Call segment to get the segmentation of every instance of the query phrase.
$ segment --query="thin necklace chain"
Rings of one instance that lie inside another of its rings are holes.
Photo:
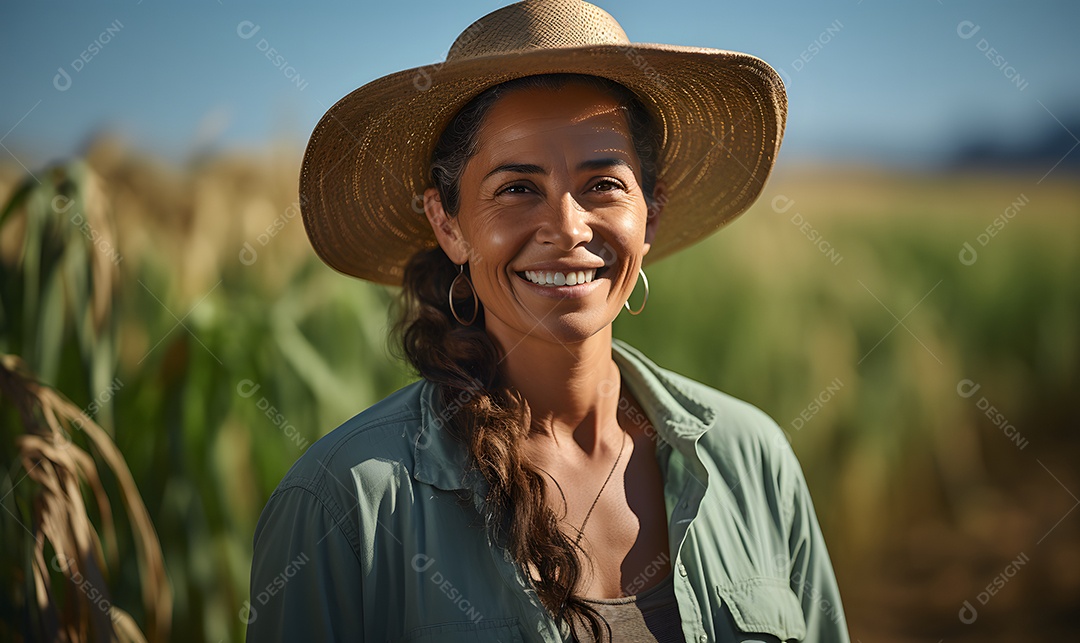
[[[585,527],[592,513],[609,481],[617,468],[618,464],[625,449],[626,437],[628,437],[624,428],[622,435],[622,440],[620,450],[614,463],[598,493],[586,515],[581,526],[578,530],[578,535],[575,541],[575,548],[577,548],[584,533]]]

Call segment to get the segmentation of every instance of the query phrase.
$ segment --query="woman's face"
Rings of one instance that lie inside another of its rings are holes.
[[[443,246],[454,263],[468,262],[471,281],[484,309],[486,330],[509,348],[528,335],[562,343],[582,341],[610,325],[633,290],[643,256],[648,252],[658,217],[650,217],[640,182],[641,170],[624,113],[614,98],[599,90],[576,82],[557,89],[518,89],[502,97],[488,110],[479,132],[477,153],[468,161],[460,184],[460,205],[457,217],[432,222]],[[432,188],[426,197],[430,207],[434,194]]]

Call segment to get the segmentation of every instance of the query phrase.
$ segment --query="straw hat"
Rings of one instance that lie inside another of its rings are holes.
[[[783,84],[776,71],[760,59],[743,53],[685,46],[630,43],[622,28],[606,11],[580,0],[528,0],[494,11],[470,25],[451,46],[445,62],[395,73],[368,83],[339,100],[319,121],[306,148],[300,179],[300,201],[304,224],[315,251],[328,265],[345,274],[384,284],[400,284],[405,263],[415,252],[438,245],[423,212],[422,195],[429,185],[428,168],[436,141],[452,117],[475,96],[491,86],[520,77],[551,73],[589,74],[614,80],[634,92],[657,120],[663,143],[659,158],[659,176],[668,184],[663,216],[647,258],[650,263],[703,239],[746,210],[760,194],[775,160],[785,126],[787,105]]]

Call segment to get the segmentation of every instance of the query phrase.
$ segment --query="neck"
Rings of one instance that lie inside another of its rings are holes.
[[[581,342],[560,343],[531,336],[513,338],[514,342],[506,343],[495,332],[491,335],[504,347],[505,357],[501,366],[510,384],[516,388],[528,402],[532,417],[531,437],[541,445],[560,447],[578,447],[588,455],[596,454],[601,446],[618,449],[622,435],[617,420],[621,378],[619,370],[611,355],[612,347],[611,330],[609,326]]]

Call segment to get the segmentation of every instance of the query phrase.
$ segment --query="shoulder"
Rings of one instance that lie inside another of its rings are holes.
[[[335,519],[341,520],[359,503],[380,498],[393,488],[409,483],[414,462],[414,444],[418,428],[422,421],[422,397],[425,390],[423,379],[402,388],[346,421],[311,445],[286,473],[268,501],[268,507],[285,495],[298,496],[319,504]]]
[[[750,403],[719,390],[714,387],[658,365],[639,351],[625,343],[617,340],[620,352],[637,362],[638,368],[656,382],[651,388],[662,390],[663,394],[655,397],[665,403],[669,411],[674,407],[681,417],[691,417],[705,429],[699,443],[711,448],[755,448],[770,452],[790,450],[788,440],[780,427],[767,413]]]
[[[732,485],[738,480],[745,493],[755,493],[761,490],[789,507],[802,476],[801,469],[784,432],[771,416],[753,404],[735,397],[712,386],[657,365],[636,350],[623,344],[624,352],[631,354],[641,362],[668,395],[663,398],[669,406],[678,407],[679,413],[696,419],[700,435],[696,436],[696,452],[707,468],[717,472]]]
[[[719,474],[728,489],[723,495],[733,497],[745,512],[763,512],[771,516],[778,526],[790,525],[796,504],[805,486],[801,466],[784,432],[771,416],[756,406],[707,385],[679,375],[671,375],[716,413],[698,442],[697,452],[708,469]]]
[[[422,419],[422,397],[425,381],[419,380],[403,387],[348,420],[315,442],[297,461],[282,480],[283,485],[296,478],[310,478],[322,475],[348,473],[358,464],[375,459],[409,460],[412,453],[412,445],[408,438],[414,434]]]
[[[699,450],[714,461],[731,465],[738,465],[740,469],[760,470],[763,475],[778,475],[788,472],[783,469],[798,466],[786,434],[769,414],[753,404],[733,396],[708,385],[677,374],[671,374],[685,387],[706,404],[714,413],[707,429],[699,441]]]
[[[771,461],[786,457],[791,451],[787,437],[775,420],[767,413],[753,404],[702,383],[683,378],[715,412],[713,419],[700,442],[714,457],[737,452],[744,457],[755,459],[762,458]]]

